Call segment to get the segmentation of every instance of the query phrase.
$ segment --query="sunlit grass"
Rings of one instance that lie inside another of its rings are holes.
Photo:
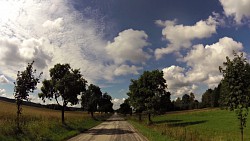
[[[17,131],[15,120],[16,118],[16,104],[0,101],[0,140],[19,140],[17,141],[28,140],[33,141],[46,140],[57,141],[66,139],[86,130],[102,122],[101,119],[106,118],[99,115],[96,116],[101,120],[94,120],[85,112],[74,111],[70,112],[65,112],[65,119],[66,125],[61,124],[61,111],[52,110],[48,109],[31,107],[27,106],[23,106],[21,121],[22,132]]]
[[[159,136],[152,139],[148,138],[153,141],[162,140],[164,137],[166,141],[170,138],[174,140],[187,141],[240,141],[240,136],[239,123],[236,117],[234,112],[230,112],[225,110],[214,109],[210,110],[195,112],[182,113],[174,114],[169,114],[158,116],[153,117],[154,124],[150,126],[146,125],[146,120],[140,123],[141,128],[145,128],[144,130],[148,129],[152,132],[156,132],[160,134],[153,134],[153,136]],[[244,131],[245,132],[244,136],[244,140],[250,140],[250,116],[248,119],[247,126]],[[130,118],[131,122],[136,122],[137,125],[139,122],[133,118]]]

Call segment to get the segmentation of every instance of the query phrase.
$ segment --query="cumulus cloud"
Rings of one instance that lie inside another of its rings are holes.
[[[6,95],[6,90],[4,89],[0,89],[0,96],[1,96],[5,97]]]
[[[141,67],[137,67],[133,65],[132,66],[126,65],[122,65],[118,67],[117,67],[114,72],[115,75],[120,76],[120,75],[135,74],[135,75],[139,74],[138,71],[139,70],[143,69]]]
[[[119,64],[129,61],[133,63],[142,63],[146,61],[151,56],[142,49],[150,44],[146,41],[148,37],[148,36],[144,31],[140,31],[131,29],[127,29],[119,33],[120,34],[116,37],[115,37],[113,42],[108,42],[108,44],[106,47],[107,53],[114,59],[115,63]]]
[[[224,12],[226,16],[233,16],[235,21],[236,21],[237,24],[241,24],[243,19],[246,18],[250,18],[250,1],[248,0],[220,0],[221,5],[223,6]]]
[[[119,109],[121,104],[124,103],[125,99],[125,98],[120,99],[116,98],[115,97],[112,101],[113,105],[113,108],[114,110]]]
[[[9,83],[9,81],[4,75],[0,75],[0,83]]]
[[[106,48],[107,41],[103,39],[104,35],[103,31],[107,26],[100,16],[102,15],[95,15],[96,12],[91,12],[92,8],[86,8],[84,11],[88,14],[94,14],[92,15],[85,15],[85,13],[81,13],[75,9],[72,3],[59,0],[49,1],[51,0],[38,1],[34,0],[26,1],[18,1],[14,2],[3,0],[0,7],[10,7],[5,9],[7,15],[4,17],[0,16],[0,66],[1,64],[0,72],[9,77],[15,79],[17,71],[24,69],[28,62],[35,61],[35,67],[44,72],[43,77],[48,77],[49,69],[58,63],[69,63],[72,68],[79,68],[86,79],[91,83],[100,80],[112,80],[115,76],[129,74],[137,74],[140,68],[135,66],[127,66],[125,61],[136,62],[142,62],[149,58],[149,55],[143,51],[143,48],[149,44],[146,42],[147,36],[145,32],[130,29],[122,32],[116,37],[112,43],[110,42]]]
[[[215,18],[211,16],[206,20],[202,20],[191,26],[184,25],[180,24],[178,25],[176,21],[177,20],[171,21],[167,20],[167,21],[158,20],[154,23],[163,27],[162,34],[164,37],[169,43],[166,48],[159,48],[155,50],[155,55],[156,59],[160,59],[164,54],[167,54],[180,51],[181,49],[190,48],[192,45],[191,41],[195,39],[201,39],[210,37],[212,34],[216,33],[217,22]]]
[[[243,50],[243,45],[239,42],[234,41],[233,38],[225,37],[218,40],[220,41],[211,45],[201,45],[203,44],[193,46],[193,47],[181,61],[187,64],[187,67],[185,68],[177,66],[171,66],[163,69],[164,74],[164,78],[166,79],[168,86],[169,90],[175,94],[176,96],[191,92],[196,90],[199,84],[203,84],[211,88],[216,87],[222,78],[222,76],[218,68],[223,65],[226,60],[226,56],[233,59],[233,50],[237,52]]]

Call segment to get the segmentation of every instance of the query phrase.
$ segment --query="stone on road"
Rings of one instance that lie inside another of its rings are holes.
[[[148,140],[134,129],[129,123],[119,116],[115,114],[106,121],[95,127],[83,133],[68,140],[69,141],[148,141]]]

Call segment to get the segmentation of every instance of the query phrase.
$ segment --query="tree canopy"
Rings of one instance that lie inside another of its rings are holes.
[[[240,55],[235,52],[234,51],[234,56],[233,60],[230,60],[229,57],[226,57],[226,62],[223,63],[224,66],[219,68],[220,72],[222,73],[224,78],[222,80],[226,85],[229,91],[224,97],[224,102],[230,111],[234,110],[240,122],[241,138],[242,141],[243,139],[243,130],[246,125],[247,118],[248,112],[249,100],[250,94],[249,90],[250,82],[250,66],[246,59],[243,55],[243,53],[240,54]]]
[[[34,91],[37,87],[37,85],[39,82],[40,77],[42,73],[41,72],[39,76],[35,76],[36,72],[37,71],[33,69],[34,60],[32,63],[28,63],[28,65],[25,70],[21,72],[19,70],[17,74],[16,82],[13,83],[15,84],[14,91],[14,96],[16,101],[17,107],[17,125],[19,129],[19,121],[21,113],[22,107],[21,109],[22,101],[24,100],[28,100],[29,94],[30,92],[34,92]]]
[[[163,77],[163,72],[158,70],[154,70],[152,71],[144,71],[144,73],[140,76],[138,80],[131,80],[131,83],[129,87],[129,91],[128,94],[130,102],[134,109],[140,112],[144,111],[145,112],[148,114],[148,118],[149,124],[151,121],[151,114],[157,111],[159,109],[155,109],[157,101],[158,102],[160,102],[161,97],[167,93],[166,91],[167,85],[166,86],[166,81]]]
[[[53,67],[55,68],[50,69],[50,75],[51,79],[50,80],[46,80],[46,78],[43,82],[43,86],[41,88],[42,93],[39,94],[39,97],[43,99],[45,102],[45,98],[52,99],[54,98],[58,104],[62,106],[62,121],[64,124],[64,114],[65,108],[68,104],[69,102],[72,106],[78,103],[78,98],[77,96],[86,91],[86,84],[87,82],[82,76],[79,69],[72,69],[69,64],[57,64]],[[62,103],[59,102],[59,98],[61,99]]]

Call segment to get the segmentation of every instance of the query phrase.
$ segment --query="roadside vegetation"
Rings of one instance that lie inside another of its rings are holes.
[[[61,111],[57,110],[53,110],[44,108],[38,108],[27,106],[23,106],[23,111],[20,119],[21,133],[16,127],[16,104],[7,102],[0,101],[0,141],[40,141],[44,140],[51,141],[60,141],[74,136],[82,132],[99,124],[104,120],[111,116],[107,114],[96,114],[95,119],[91,118],[91,117],[87,112],[75,111],[65,111],[65,124],[61,124]]]
[[[132,79],[129,88],[128,97],[120,107],[119,112],[126,116],[128,114],[135,113],[138,117],[139,123],[143,119],[147,118],[147,124],[151,129],[155,129],[163,135],[167,135],[175,139],[183,141],[202,140],[202,141],[233,140],[231,141],[240,140],[250,140],[249,136],[246,137],[245,130],[248,124],[247,121],[250,102],[250,65],[243,53],[233,52],[234,58],[225,57],[227,61],[223,62],[223,66],[218,66],[218,70],[222,73],[223,78],[218,85],[218,86],[213,89],[208,89],[202,96],[202,101],[200,102],[195,99],[195,94],[191,92],[190,94],[183,93],[183,96],[171,101],[171,93],[167,91],[167,81],[163,77],[163,72],[158,70],[146,71],[137,79]],[[207,108],[212,106],[212,108],[219,107],[223,109],[227,109],[228,111],[222,111],[218,110],[214,111],[194,113],[194,114],[189,113],[176,116],[171,115],[167,116],[158,116],[152,120],[151,116],[163,114],[172,111],[182,111],[196,109]],[[234,116],[229,111],[235,112]],[[137,123],[131,122],[135,125]],[[141,122],[143,126],[145,123]],[[152,137],[150,136],[146,135],[148,137]]]
[[[139,122],[136,116],[127,116],[128,121],[140,132],[145,136],[151,141],[239,141],[241,136],[239,129],[239,125],[236,118],[234,112],[229,112],[225,110],[217,109],[202,109],[200,110],[196,110],[177,112],[173,112],[167,113],[163,115],[153,116],[152,118],[153,124],[149,125],[147,124],[146,117],[143,121]],[[250,140],[250,136],[246,136],[250,131],[250,124],[248,121],[246,129],[244,130],[246,134],[244,137],[244,140]]]

